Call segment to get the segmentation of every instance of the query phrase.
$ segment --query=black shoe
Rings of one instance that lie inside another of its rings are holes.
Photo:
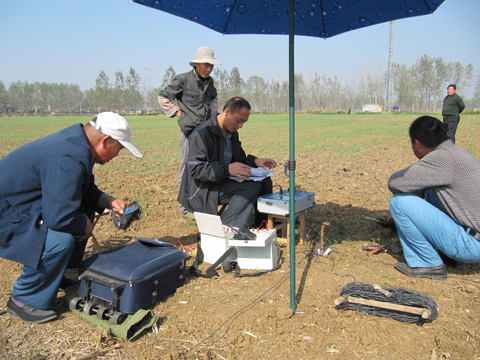
[[[23,307],[17,306],[13,301],[11,297],[7,304],[7,312],[11,315],[21,320],[25,323],[30,324],[37,324],[46,322],[54,319],[58,316],[56,312],[52,310],[43,310],[32,307],[28,305],[23,305]]]
[[[407,264],[398,262],[394,266],[396,269],[409,276],[420,278],[419,277],[429,278],[435,280],[447,280],[447,267],[443,264],[439,266],[435,267],[413,268],[409,267]]]

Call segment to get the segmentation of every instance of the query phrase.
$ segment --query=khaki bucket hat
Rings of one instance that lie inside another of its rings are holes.
[[[216,60],[215,59],[213,50],[209,47],[200,47],[196,52],[195,57],[196,58],[189,63],[192,67],[196,63],[208,63],[212,65],[221,65],[221,63]]]

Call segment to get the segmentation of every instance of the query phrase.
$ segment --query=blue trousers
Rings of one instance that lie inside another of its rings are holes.
[[[44,310],[49,310],[53,308],[59,287],[65,271],[74,251],[77,243],[71,234],[59,232],[48,229],[43,252],[38,268],[34,269],[24,266],[21,274],[13,288],[12,297],[22,303]]]
[[[480,262],[480,242],[468,234],[463,226],[459,225],[443,211],[434,194],[432,189],[428,189],[425,194],[425,200],[412,194],[407,193],[394,195],[390,201],[390,211],[395,223],[403,249],[405,258],[409,267],[433,267],[440,266],[443,262],[438,252],[440,251],[447,256],[456,260],[467,263]]]

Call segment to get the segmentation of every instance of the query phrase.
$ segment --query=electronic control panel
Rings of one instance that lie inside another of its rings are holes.
[[[289,192],[286,190],[263,196],[257,199],[258,210],[263,213],[286,216],[289,215],[290,197]],[[301,191],[295,191],[295,212],[302,211],[315,205],[315,193],[311,192]]]

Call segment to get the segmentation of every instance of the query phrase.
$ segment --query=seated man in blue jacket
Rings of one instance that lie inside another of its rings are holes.
[[[126,207],[126,202],[103,193],[96,187],[92,172],[94,163],[104,164],[116,157],[121,149],[125,148],[138,158],[143,157],[130,140],[130,127],[124,118],[114,113],[99,113],[88,125],[76,124],[51,135],[24,145],[13,151],[0,160],[0,257],[23,264],[23,270],[15,285],[7,305],[7,312],[26,323],[42,323],[56,318],[58,314],[52,309],[66,268],[72,260],[79,262],[82,258],[86,243],[93,231],[92,220],[95,212],[102,213],[106,207],[121,215]]]
[[[195,128],[190,137],[186,171],[184,173],[178,200],[186,209],[192,212],[201,212],[211,214],[217,214],[219,204],[229,204],[222,220],[223,224],[240,228],[247,228],[249,218],[259,196],[271,193],[272,189],[272,182],[269,176],[261,182],[249,181],[240,182],[230,179],[230,175],[244,179],[251,174],[251,168],[273,168],[277,166],[274,160],[266,158],[257,158],[251,155],[246,156],[241,144],[237,130],[241,128],[248,120],[251,108],[249,103],[243,98],[237,97],[229,100],[220,114],[215,114],[208,120]],[[256,214],[255,226],[260,226],[261,221],[260,214]]]

